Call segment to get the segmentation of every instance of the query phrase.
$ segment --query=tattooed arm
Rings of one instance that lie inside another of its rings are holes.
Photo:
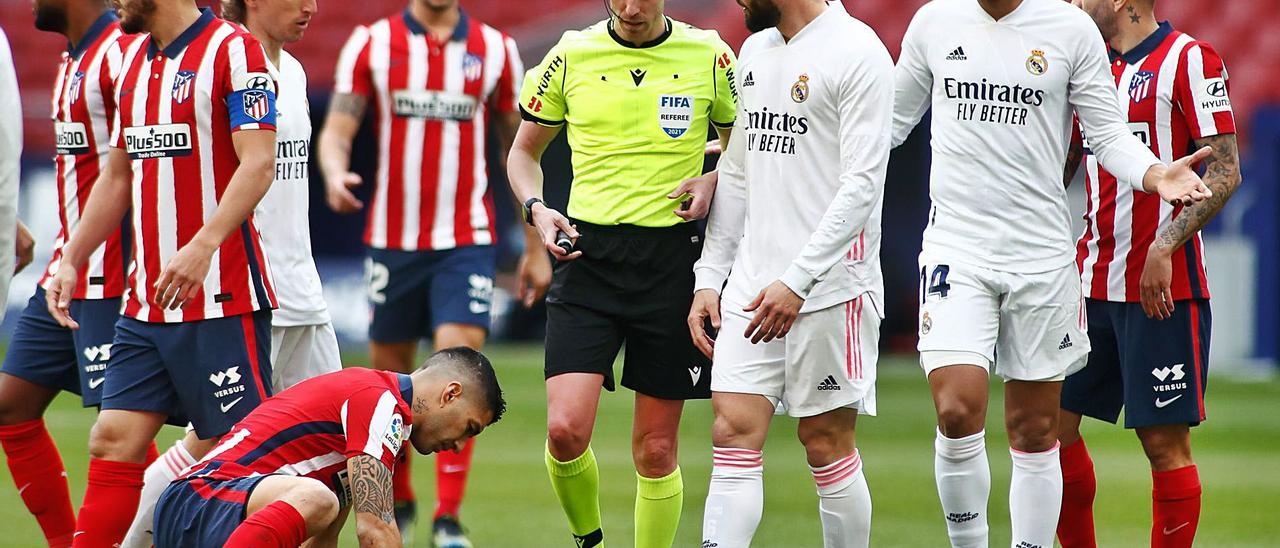
[[[394,519],[392,485],[392,470],[377,458],[363,453],[349,459],[347,463],[351,491],[352,507],[356,517],[357,536],[360,548],[401,547],[401,538]]]
[[[350,159],[353,141],[363,119],[367,106],[366,96],[350,93],[335,93],[331,98],[328,114],[319,136],[319,162],[325,182],[327,203],[337,213],[349,213],[359,210],[364,204],[351,193],[351,189],[362,184],[362,178],[357,174],[350,171]]]
[[[1080,164],[1083,158],[1083,143],[1081,138],[1073,138],[1067,152],[1064,168],[1064,187],[1069,188],[1078,170]]]
[[[1210,147],[1213,153],[1205,162],[1204,182],[1212,190],[1212,196],[1208,199],[1183,208],[1175,218],[1159,232],[1149,249],[1146,262],[1140,282],[1141,297],[1144,310],[1149,317],[1167,319],[1173,312],[1171,285],[1172,273],[1171,256],[1208,223],[1222,208],[1238,187],[1241,181],[1236,134],[1222,134],[1197,140],[1196,147]]]

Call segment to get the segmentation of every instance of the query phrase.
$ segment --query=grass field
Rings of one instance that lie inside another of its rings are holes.
[[[545,411],[540,346],[503,346],[489,352],[499,370],[510,408],[506,419],[480,436],[463,519],[478,547],[573,546],[560,509],[553,496],[542,463]],[[1205,489],[1198,547],[1277,547],[1280,530],[1276,510],[1280,505],[1280,383],[1246,384],[1214,379],[1208,398],[1210,421],[1195,432],[1195,451]],[[858,437],[875,505],[872,546],[945,547],[946,534],[934,488],[932,469],[933,418],[926,384],[911,356],[882,360],[878,390],[880,417],[860,419]],[[1084,428],[1097,467],[1099,490],[1096,512],[1101,546],[1143,546],[1147,542],[1150,514],[1150,475],[1133,433],[1092,421]],[[755,546],[784,547],[821,545],[814,488],[794,432],[794,419],[778,418],[766,450],[766,509]],[[635,483],[629,448],[631,395],[624,392],[604,396],[593,446],[601,466],[604,530],[611,546],[630,546]],[[710,405],[698,401],[686,407],[681,444],[681,462],[686,483],[685,505],[677,546],[698,546],[702,507],[710,470]],[[66,461],[75,501],[83,492],[86,464],[85,440],[94,415],[64,395],[52,407],[46,417]],[[1008,545],[1007,496],[1009,465],[997,387],[987,432],[993,480],[991,507],[992,546]],[[41,536],[6,475],[0,482],[0,522],[8,532],[0,535],[0,546],[38,546]],[[421,497],[429,500],[433,491],[432,458],[416,457],[415,483]],[[419,522],[418,546],[426,546],[430,524]],[[162,448],[181,432],[169,427],[162,435]],[[355,546],[354,535],[349,524],[342,545]],[[347,363],[362,363],[361,357],[351,356]]]

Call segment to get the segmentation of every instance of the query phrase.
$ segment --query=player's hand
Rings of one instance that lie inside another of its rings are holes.
[[[526,309],[531,308],[545,296],[552,279],[552,269],[550,261],[541,245],[527,246],[525,251],[520,257],[517,270],[518,298]],[[538,239],[534,244],[541,244]]]
[[[74,330],[79,329],[79,324],[70,316],[70,306],[72,297],[75,293],[78,279],[78,270],[66,261],[62,261],[50,282],[46,295],[46,304],[49,314],[63,327]]]
[[[1152,244],[1149,248],[1143,271],[1140,280],[1140,294],[1142,307],[1147,317],[1159,320],[1167,319],[1172,316],[1174,305],[1171,289],[1172,275],[1171,250]]]
[[[1157,182],[1157,190],[1163,200],[1171,204],[1188,206],[1211,197],[1212,192],[1193,169],[1194,165],[1211,156],[1212,149],[1206,146],[1189,155],[1177,160],[1163,170]]]
[[[720,309],[720,296],[716,291],[709,289],[703,289],[695,292],[687,321],[693,343],[708,359],[713,357],[715,339],[705,331],[705,322],[709,318],[713,328],[718,333],[721,326]]]
[[[707,142],[704,148],[704,155],[710,155],[721,154],[723,151],[722,145],[720,139],[714,139]]]
[[[171,310],[179,310],[202,289],[209,270],[214,247],[203,244],[193,239],[173,256],[166,265],[154,285],[156,297],[153,304]]]
[[[14,275],[20,272],[34,260],[34,253],[35,241],[33,236],[25,225],[20,221],[17,222],[15,261]]]
[[[575,245],[580,235],[575,228],[564,215],[543,203],[535,203],[531,212],[534,222],[534,226],[538,233],[544,246],[556,260],[561,262],[574,260],[581,256],[583,252],[575,250],[570,254],[556,244],[556,232],[563,231]]]
[[[712,171],[700,176],[684,180],[667,197],[681,202],[680,206],[674,211],[675,215],[686,221],[698,220],[706,217],[718,182],[718,171]]]
[[[750,305],[744,308],[744,312],[756,312],[747,328],[744,337],[750,338],[752,343],[767,342],[784,337],[789,331],[797,317],[805,301],[779,280],[775,280],[757,295]]]
[[[344,214],[356,212],[363,207],[363,202],[355,197],[351,190],[363,184],[362,176],[352,172],[347,172],[340,177],[326,178],[326,200],[330,208],[337,213]]]

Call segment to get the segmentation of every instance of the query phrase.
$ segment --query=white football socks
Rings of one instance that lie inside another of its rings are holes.
[[[987,548],[988,542],[987,507],[991,482],[989,466],[985,450],[984,431],[957,439],[946,438],[939,430],[935,442],[935,479],[952,546],[958,548]]]
[[[745,548],[749,546],[761,519],[764,495],[763,478],[763,455],[761,451],[736,448],[713,447],[713,467],[708,495],[705,503],[703,527],[703,546],[721,548]]]
[[[137,513],[120,548],[151,548],[153,540],[152,530],[155,507],[162,493],[183,470],[196,463],[180,439],[147,468],[144,474],[144,484],[140,499]]]
[[[810,467],[815,480],[819,497],[819,507],[825,548],[849,547],[862,548],[869,546],[872,509],[871,497],[864,475],[859,452],[855,449],[853,453],[842,459],[822,467]]]
[[[1052,548],[1061,507],[1063,488],[1063,481],[1059,456],[1059,444],[1055,443],[1053,447],[1045,451],[1034,453],[1022,452],[1011,448],[1012,470],[1009,498],[1012,532],[1012,546],[1024,548]]]

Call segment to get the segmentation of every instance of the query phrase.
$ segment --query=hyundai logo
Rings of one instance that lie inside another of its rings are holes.
[[[1216,97],[1226,97],[1227,93],[1225,82],[1221,79],[1217,79],[1207,85],[1206,92],[1210,95]]]

